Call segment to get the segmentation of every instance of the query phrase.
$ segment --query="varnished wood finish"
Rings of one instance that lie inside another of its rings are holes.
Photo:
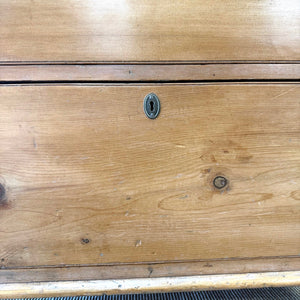
[[[175,81],[188,80],[192,81],[203,80],[257,80],[300,79],[300,64],[228,64],[172,64],[156,65],[143,64],[121,65],[97,65],[93,64],[83,65],[79,64],[75,65],[62,64],[58,65],[0,65],[0,81],[5,82],[15,82],[19,81],[26,82],[35,81],[33,82],[46,81],[63,81],[67,82],[82,81],[108,81],[112,82],[121,81]]]
[[[138,278],[152,278],[181,276],[192,276],[216,274],[258,273],[267,270],[271,272],[282,271],[298,271],[300,268],[300,257],[289,258],[283,257],[263,257],[252,259],[230,259],[208,260],[188,262],[166,263],[138,264],[123,264],[92,266],[84,266],[35,268],[3,269],[0,270],[0,283],[23,283],[38,282],[61,281],[81,281]]]
[[[253,0],[238,1],[170,0],[124,0],[95,1],[67,0],[58,1],[0,0],[0,297],[70,296],[83,294],[124,293],[295,285],[300,283],[300,83],[300,0],[257,1]],[[156,120],[149,120],[143,113],[143,98],[150,92],[156,93],[161,101],[162,111]],[[212,184],[217,176],[223,176],[226,187],[219,190]]]
[[[99,1],[64,0],[60,1],[0,0],[0,62],[55,61],[172,61],[259,60],[300,60],[300,2],[295,0],[259,1],[251,0],[243,1],[233,0],[227,1],[219,0],[208,3],[204,0],[185,1],[177,0],[168,0],[160,1],[158,6],[155,0],[123,1],[117,0]]]
[[[141,279],[106,280],[84,281],[71,281],[59,282],[6,284],[0,285],[0,297],[6,298],[11,297],[33,297],[37,295],[42,295],[46,297],[57,296],[88,295],[111,294],[134,293],[153,292],[188,291],[241,288],[261,288],[267,286],[271,286],[275,287],[292,286],[296,285],[299,281],[300,272],[269,272],[265,273],[245,274],[214,275],[177,277]]]
[[[125,263],[190,261],[226,258],[289,257],[299,256],[299,216],[300,122],[299,98],[300,84],[263,84],[191,85],[75,86],[49,86],[9,85],[0,87],[1,102],[0,127],[0,180],[6,191],[0,205],[0,259],[3,268],[78,265],[95,265]],[[148,120],[143,113],[143,99],[149,92],[155,92],[161,100],[162,111],[156,120]],[[230,182],[221,192],[213,187],[212,182],[216,175],[224,175]]]

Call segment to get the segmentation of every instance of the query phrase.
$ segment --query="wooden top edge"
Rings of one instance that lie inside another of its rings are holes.
[[[0,284],[0,298],[6,298],[33,297],[43,295],[43,297],[86,295],[115,294],[154,292],[187,291],[219,289],[246,288],[254,288],[284,286],[292,286],[300,284],[300,271],[292,271],[288,272],[276,272],[254,273],[238,274],[216,275],[193,276],[177,277],[149,278],[138,278],[130,279],[108,280],[78,281],[63,281],[32,283],[22,283]]]
[[[300,79],[300,64],[206,64],[158,65],[136,64],[129,65],[117,64],[113,65],[105,64],[67,65],[69,64],[53,65],[45,65],[0,65],[0,82],[56,82],[89,81],[118,82],[147,82],[170,81],[197,81],[238,80],[296,80]]]
[[[129,62],[138,61],[216,61],[247,60],[251,61],[264,60],[300,60],[299,39],[299,16],[300,8],[299,1],[291,0],[269,2],[248,0],[244,1],[226,1],[218,0],[210,2],[204,0],[194,1],[167,0],[161,1],[159,8],[154,0],[127,1],[121,2],[116,0],[108,1],[79,0],[49,1],[38,0],[8,1],[0,1],[1,18],[0,23],[0,60],[8,62],[27,61],[125,61]]]
[[[3,65],[136,65],[134,64],[141,65],[187,65],[191,64],[195,65],[200,64],[300,64],[300,60],[162,60],[158,61],[156,60],[150,61],[152,60],[146,61],[131,61],[127,60],[123,61],[72,61],[73,60],[67,61],[62,61],[57,60],[53,61],[0,61],[0,66]]]

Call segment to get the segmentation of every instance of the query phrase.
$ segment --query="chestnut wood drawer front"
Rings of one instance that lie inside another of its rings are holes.
[[[224,260],[274,258],[269,265],[265,262],[261,271],[282,270],[282,266],[276,262],[276,257],[295,258],[293,268],[299,268],[296,258],[299,254],[299,217],[300,131],[299,84],[167,84],[160,85],[9,85],[0,87],[1,102],[0,123],[0,181],[2,188],[0,207],[0,258],[2,267],[8,269],[29,267],[90,266],[127,263],[191,262],[220,259]],[[157,119],[149,120],[143,112],[143,98],[152,91],[160,98],[161,112]],[[212,182],[218,175],[228,179],[224,189],[217,189]],[[242,265],[236,267],[236,273],[246,271]]]

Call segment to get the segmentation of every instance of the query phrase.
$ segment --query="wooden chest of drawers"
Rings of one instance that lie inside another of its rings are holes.
[[[0,0],[0,243],[0,297],[18,297],[138,292],[288,285],[300,284],[300,84],[300,3],[296,1],[174,1],[104,1],[14,1]],[[145,99],[154,93],[160,103],[150,101],[145,109]],[[144,110],[157,111],[157,118],[147,118]]]

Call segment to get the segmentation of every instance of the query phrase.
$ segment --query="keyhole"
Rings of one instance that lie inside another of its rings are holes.
[[[154,110],[154,102],[152,101],[150,101],[150,111],[153,112]]]
[[[154,93],[149,93],[144,99],[144,111],[147,117],[151,119],[155,119],[158,115],[160,111],[160,102],[158,98]]]

